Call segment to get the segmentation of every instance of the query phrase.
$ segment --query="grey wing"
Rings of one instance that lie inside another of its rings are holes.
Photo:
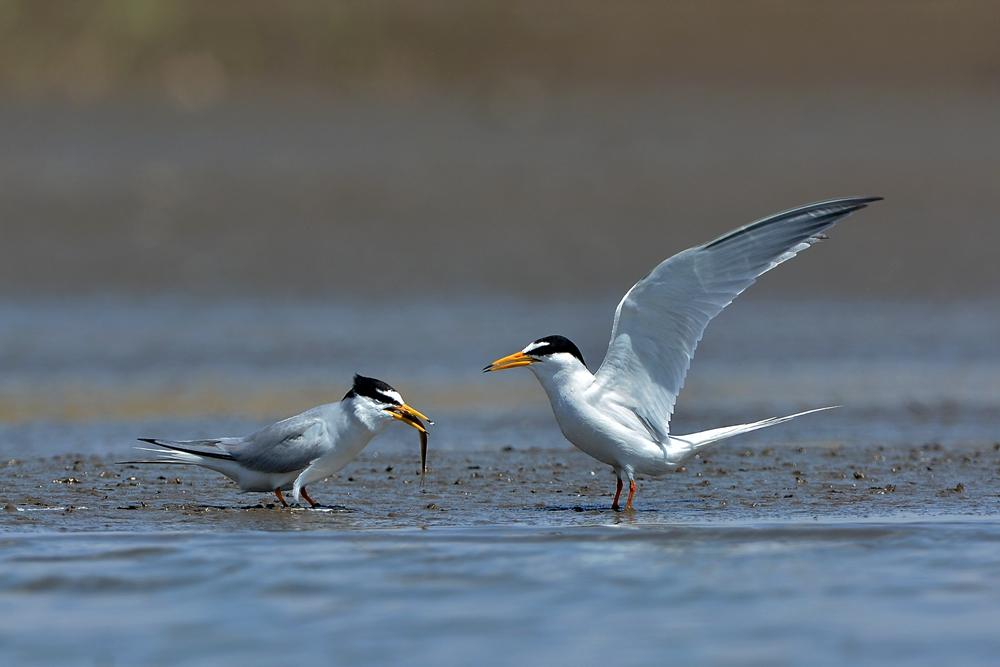
[[[696,348],[709,322],[762,274],[794,256],[820,239],[823,232],[848,215],[881,198],[868,197],[840,199],[811,204],[768,217],[733,231],[709,243],[686,250],[664,261],[629,290],[618,305],[607,355],[595,376],[593,390],[605,394],[604,398],[634,410],[648,428],[666,437],[670,418]]]
[[[246,438],[242,446],[230,448],[233,458],[242,465],[253,470],[272,473],[286,473],[304,469],[329,450],[331,442],[325,420],[315,417],[296,416],[273,424]]]

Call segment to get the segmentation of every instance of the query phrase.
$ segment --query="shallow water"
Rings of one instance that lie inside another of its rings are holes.
[[[775,524],[614,525],[595,519],[590,525],[535,528],[504,526],[364,531],[329,530],[278,534],[258,531],[19,536],[5,538],[3,598],[13,613],[2,630],[6,656],[21,665],[70,661],[97,664],[217,664],[219,660],[259,662],[351,661],[367,663],[518,664],[525,662],[645,664],[662,660],[722,664],[842,664],[846,661],[936,664],[959,656],[961,664],[993,664],[1000,644],[996,634],[1000,534],[995,523],[974,521]],[[43,628],[60,628],[57,637]]]
[[[725,443],[662,479],[641,479],[635,514],[611,513],[611,473],[566,444],[528,374],[480,376],[477,368],[543,333],[561,331],[580,341],[588,359],[600,358],[609,306],[602,302],[523,306],[498,321],[487,305],[471,303],[384,309],[316,304],[83,301],[75,303],[0,303],[0,403],[6,420],[0,429],[0,600],[11,612],[0,626],[0,659],[9,664],[182,664],[331,662],[468,664],[579,663],[829,664],[891,662],[993,664],[1000,649],[1000,450],[998,316],[980,303],[942,307],[948,331],[926,318],[927,306],[871,303],[737,304],[710,329],[678,408],[677,431],[694,430],[838,402],[844,407]],[[226,480],[197,468],[118,466],[139,436],[193,437],[241,432],[320,400],[337,399],[354,369],[384,376],[439,422],[430,441],[430,474],[421,480],[416,434],[402,427],[389,430],[344,471],[310,489],[325,508],[281,510],[264,494],[240,494]],[[173,331],[170,323],[191,318],[204,326]]]

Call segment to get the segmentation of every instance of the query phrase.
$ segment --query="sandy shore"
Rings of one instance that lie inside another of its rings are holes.
[[[431,452],[431,471],[422,485],[415,456],[397,454],[365,455],[336,476],[311,488],[314,495],[325,506],[322,511],[277,509],[273,496],[240,493],[230,481],[213,473],[190,467],[119,465],[107,457],[65,455],[39,459],[11,460],[3,465],[2,500],[5,530],[178,530],[194,528],[326,529],[498,524],[559,525],[608,519],[643,522],[742,521],[823,518],[892,517],[898,515],[986,515],[1000,511],[1000,495],[994,483],[1000,467],[1000,444],[986,443],[980,447],[945,448],[933,444],[888,450],[881,446],[727,447],[693,459],[676,472],[659,479],[641,479],[636,514],[613,514],[609,509],[614,480],[609,471],[573,450],[513,449],[467,453]]]

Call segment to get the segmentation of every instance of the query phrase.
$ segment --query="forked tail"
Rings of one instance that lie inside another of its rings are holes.
[[[233,457],[217,446],[223,441],[217,439],[209,440],[174,441],[146,438],[138,439],[158,447],[135,447],[137,451],[150,452],[156,456],[140,460],[120,461],[119,464],[154,464],[163,463],[200,465],[214,469],[218,469],[218,465],[213,465],[213,461],[222,462],[232,461]]]
[[[834,409],[841,406],[828,406],[781,417],[774,417],[751,423],[723,427],[686,435],[670,435],[671,445],[679,450],[678,453],[690,455],[707,446],[728,438],[783,423],[802,416],[818,412]]]

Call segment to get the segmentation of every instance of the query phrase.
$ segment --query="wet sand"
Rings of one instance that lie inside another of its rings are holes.
[[[607,521],[642,523],[736,522],[951,516],[991,516],[1000,513],[1000,490],[995,481],[1000,471],[1000,443],[984,443],[980,446],[944,447],[938,444],[904,447],[830,445],[801,447],[791,444],[763,447],[729,445],[690,460],[675,472],[660,478],[640,478],[636,513],[614,513],[609,510],[614,481],[609,469],[572,450],[503,448],[473,452],[431,451],[431,469],[423,482],[415,456],[396,452],[364,456],[335,476],[310,488],[314,497],[326,506],[318,510],[277,508],[274,496],[242,493],[224,477],[189,466],[119,465],[106,456],[63,455],[44,459],[11,460],[4,464],[1,500],[5,507],[5,530],[317,530],[494,525],[561,526]]]

